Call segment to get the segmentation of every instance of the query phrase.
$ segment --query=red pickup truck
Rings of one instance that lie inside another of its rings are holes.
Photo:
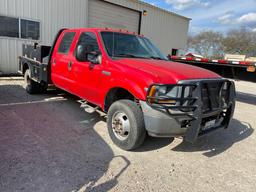
[[[234,83],[208,70],[184,64],[169,61],[149,39],[143,36],[121,30],[103,29],[96,28],[92,29],[61,29],[57,35],[52,46],[34,45],[23,45],[23,54],[19,60],[19,72],[23,74],[25,78],[27,92],[31,94],[40,93],[46,90],[48,84],[52,84],[59,88],[75,95],[98,107],[107,113],[107,125],[110,137],[115,144],[125,150],[132,150],[140,146],[147,135],[158,137],[182,137],[189,142],[195,142],[198,137],[220,128],[228,128],[229,124],[234,112],[235,102],[235,88]]]

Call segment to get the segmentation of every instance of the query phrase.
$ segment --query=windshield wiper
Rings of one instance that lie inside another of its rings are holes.
[[[118,55],[114,55],[114,57],[122,57],[126,58],[124,57],[129,58],[137,58],[148,59],[163,60],[167,60],[160,57],[151,56],[149,57],[138,56],[131,54],[116,54]]]
[[[150,57],[149,58],[157,60],[166,60],[166,59],[159,57],[152,56]]]
[[[114,55],[114,57],[121,57],[134,58],[146,58],[148,57],[135,56],[137,55],[129,54],[117,54],[119,55]]]

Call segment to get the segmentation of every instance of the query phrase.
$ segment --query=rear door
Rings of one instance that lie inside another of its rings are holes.
[[[98,41],[96,35],[96,33],[87,31],[89,32],[81,32],[79,39],[77,41],[76,47],[73,54],[72,55],[73,59],[72,60],[72,80],[74,81],[74,85],[72,88],[72,92],[77,95],[84,99],[89,101],[95,104],[100,104],[99,98],[100,90],[101,76],[103,68],[103,64],[95,64],[97,65],[92,64],[88,61],[84,62],[81,62],[76,59],[76,49],[78,45],[82,45],[86,47],[90,47],[91,52],[101,52],[99,46]]]
[[[70,31],[64,31],[60,36],[58,41],[57,41],[51,61],[51,77],[53,82],[56,86],[68,91],[70,91],[72,86],[74,82],[73,81],[70,74],[72,67],[72,63],[70,59],[72,57],[72,53],[70,51],[74,45],[75,35],[76,37],[76,31],[72,31],[68,30]]]

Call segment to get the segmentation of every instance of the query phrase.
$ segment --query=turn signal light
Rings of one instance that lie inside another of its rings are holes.
[[[155,97],[157,89],[156,86],[152,86],[149,92],[148,96],[151,97]],[[150,103],[154,103],[155,101],[155,99],[151,98],[147,101]]]

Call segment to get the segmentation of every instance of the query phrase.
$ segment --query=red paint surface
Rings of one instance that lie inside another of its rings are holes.
[[[149,59],[136,59],[132,58],[126,59],[116,59],[114,60],[107,55],[99,33],[102,31],[110,31],[128,33],[123,31],[106,29],[75,29],[73,30],[66,30],[60,35],[55,47],[51,60],[51,77],[53,82],[56,86],[65,90],[102,107],[104,107],[104,101],[107,94],[111,89],[119,87],[127,90],[134,95],[137,99],[144,100],[146,99],[146,93],[145,88],[148,88],[152,83],[169,84],[176,84],[178,81],[183,80],[207,78],[220,78],[220,76],[210,71],[201,68],[175,62]],[[100,50],[102,54],[102,64],[93,66],[88,62],[80,62],[76,60],[74,53],[79,37],[82,32],[92,32],[96,34]],[[56,53],[64,33],[69,31],[77,32],[69,53],[65,55]],[[72,61],[72,69],[68,71],[68,63]],[[112,73],[108,76],[101,72],[106,71]],[[53,60],[57,61],[55,65],[53,65]]]

